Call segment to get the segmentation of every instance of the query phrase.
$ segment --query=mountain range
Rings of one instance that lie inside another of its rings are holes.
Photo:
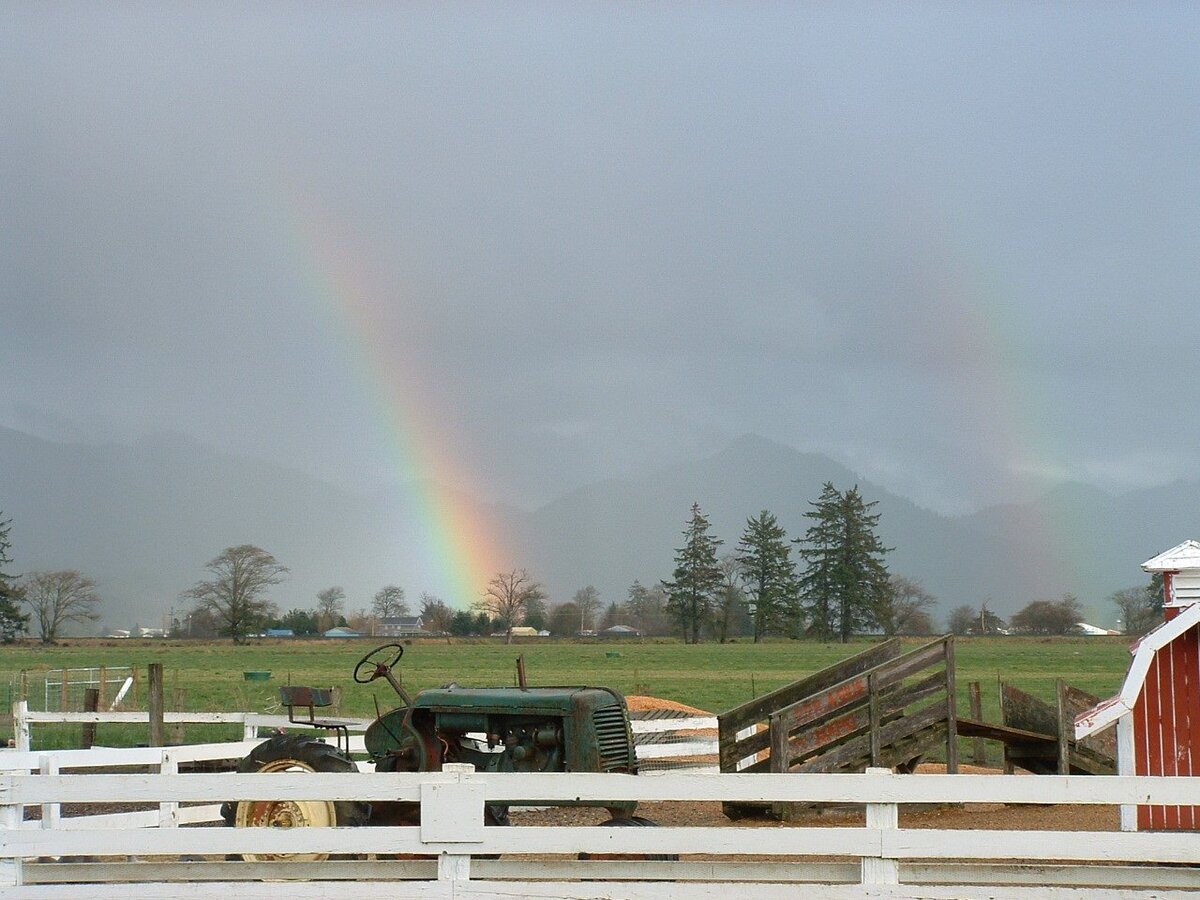
[[[857,485],[880,515],[879,534],[890,548],[889,570],[917,579],[939,600],[940,611],[984,601],[1002,617],[1033,600],[1076,593],[1092,621],[1111,624],[1116,612],[1106,597],[1117,589],[1146,581],[1139,562],[1196,534],[1194,511],[1200,507],[1200,483],[1184,482],[1114,496],[1086,485],[1064,484],[1033,501],[988,507],[963,517],[941,516],[867,481],[832,460],[750,435],[735,440],[718,453],[633,478],[589,483],[531,511],[458,497],[458,501],[503,538],[517,566],[525,566],[545,586],[552,602],[569,599],[580,586],[595,585],[605,602],[622,599],[635,578],[648,585],[668,576],[693,502],[698,502],[727,551],[734,549],[748,517],[768,508],[794,538],[810,524],[804,516],[826,480],[841,488]],[[58,443],[0,427],[0,513],[11,520],[15,571],[76,568],[99,582],[105,628],[159,623],[174,606],[182,610],[179,593],[204,577],[203,564],[225,547],[250,542],[266,548],[292,571],[272,597],[283,609],[312,607],[316,592],[335,583],[346,588],[348,609],[367,607],[374,592],[389,582],[403,585],[411,601],[433,586],[423,585],[423,497],[439,493],[422,484],[391,486],[367,493],[327,483],[291,468],[257,459],[222,454],[189,437],[157,435],[131,445]],[[453,606],[466,606],[474,597],[444,597]]]

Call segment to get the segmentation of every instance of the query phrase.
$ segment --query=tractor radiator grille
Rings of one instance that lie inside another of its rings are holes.
[[[630,771],[630,739],[625,717],[620,707],[613,706],[598,709],[593,712],[593,723],[597,736],[601,770],[607,772]]]

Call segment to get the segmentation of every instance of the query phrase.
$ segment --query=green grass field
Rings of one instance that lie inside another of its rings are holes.
[[[870,645],[866,640],[846,645],[783,641],[754,645],[750,643],[684,645],[676,642],[614,643],[539,642],[510,645],[488,641],[445,642],[425,639],[408,645],[400,666],[404,683],[411,692],[456,681],[465,686],[514,685],[516,657],[524,653],[531,685],[593,684],[609,686],[627,694],[648,694],[719,712],[832,664]],[[0,649],[0,673],[12,699],[22,670],[28,673],[31,708],[43,707],[42,680],[47,669],[132,666],[142,670],[137,706],[144,706],[144,669],[149,662],[163,662],[168,710],[182,691],[184,708],[190,710],[279,712],[277,686],[287,683],[342,687],[342,715],[372,717],[376,695],[381,706],[392,705],[391,691],[381,682],[362,687],[351,680],[353,666],[375,641],[260,641],[244,646],[213,642],[79,640],[55,647],[29,645]],[[1057,678],[1105,698],[1118,690],[1129,663],[1128,638],[1002,638],[961,638],[956,641],[958,700],[961,715],[968,711],[967,683],[982,682],[985,718],[997,719],[997,681],[1002,679],[1049,701]],[[35,731],[35,746],[62,746],[71,740],[48,725]],[[117,726],[99,726],[99,743],[118,743]],[[271,671],[270,681],[245,681],[244,671]],[[210,739],[212,729],[188,728],[187,740]],[[62,729],[77,735],[78,727]]]

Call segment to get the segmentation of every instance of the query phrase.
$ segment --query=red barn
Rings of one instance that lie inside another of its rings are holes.
[[[1189,540],[1142,564],[1144,571],[1163,574],[1165,621],[1130,648],[1134,657],[1120,693],[1079,716],[1075,724],[1076,740],[1116,724],[1118,731],[1118,774],[1200,776],[1200,543]],[[1200,806],[1139,806],[1122,808],[1121,819],[1123,830],[1200,830]]]

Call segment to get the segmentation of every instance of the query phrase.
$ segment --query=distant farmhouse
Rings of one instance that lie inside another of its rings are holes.
[[[422,618],[418,616],[393,616],[380,619],[375,628],[375,635],[385,637],[415,637],[426,636],[430,633],[424,629]]]
[[[630,626],[617,624],[605,629],[599,632],[599,636],[607,638],[637,638],[641,637],[641,632],[637,629]]]

